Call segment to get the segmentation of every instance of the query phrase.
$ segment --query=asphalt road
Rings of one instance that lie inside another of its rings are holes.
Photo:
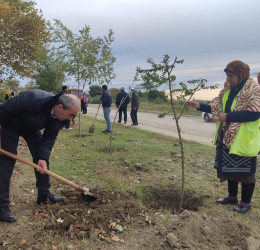
[[[180,124],[182,135],[184,139],[198,142],[202,144],[211,145],[214,138],[215,130],[215,124],[211,123],[207,123],[203,120],[201,116],[200,117],[194,116],[182,116],[180,119]],[[137,128],[153,132],[155,132],[175,137],[178,137],[177,130],[173,116],[167,115],[163,118],[158,118],[158,113],[146,112],[138,111],[138,121],[139,125],[135,127]],[[87,115],[94,117],[97,111],[98,105],[89,104],[88,111]],[[102,107],[101,107],[98,114],[97,119],[104,120]],[[128,109],[128,121],[126,125],[122,124],[125,126],[131,126],[130,109]],[[112,108],[111,115],[111,121],[113,121],[115,116],[116,110],[115,108]],[[118,120],[118,116],[116,120]]]

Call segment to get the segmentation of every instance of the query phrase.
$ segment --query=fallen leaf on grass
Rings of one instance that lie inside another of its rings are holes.
[[[116,225],[116,222],[112,222],[111,224],[110,222],[109,229],[113,229]]]
[[[23,239],[20,244],[21,247],[25,246],[27,243],[25,239]]]
[[[35,214],[32,219],[32,220],[36,220],[37,219],[39,215],[38,210],[36,210]]]
[[[121,214],[124,219],[126,223],[130,223],[131,219],[130,215],[128,214],[130,213],[124,214],[122,211]]]
[[[46,211],[43,211],[45,212],[38,214],[41,216],[48,217],[49,215],[50,214]]]
[[[35,214],[32,219],[32,220],[36,220],[39,216],[48,217],[49,215],[50,214],[46,211],[42,212],[44,213],[39,213],[37,209],[35,213]]]
[[[111,239],[116,242],[120,241],[119,240],[119,237],[114,234],[111,234]]]
[[[151,216],[147,215],[149,216],[146,216],[146,221],[150,226],[152,222],[151,221]]]
[[[98,238],[102,240],[106,239],[104,238],[106,237],[102,234],[105,233],[103,229],[98,229],[96,230]]]
[[[0,246],[4,246],[8,244],[7,243],[6,241],[0,241]]]
[[[60,218],[56,220],[58,221],[56,222],[62,223],[65,221]]]

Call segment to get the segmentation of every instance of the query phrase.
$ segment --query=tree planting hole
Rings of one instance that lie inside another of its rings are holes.
[[[158,185],[154,186],[147,186],[143,188],[143,202],[145,205],[155,209],[166,209],[174,213],[178,211],[180,202],[181,194],[181,190],[178,188],[172,185],[165,186],[161,185]],[[184,195],[183,204],[182,208],[187,209],[193,211],[198,211],[199,207],[203,205],[203,200],[208,197],[204,196],[198,194],[193,191],[185,190]]]

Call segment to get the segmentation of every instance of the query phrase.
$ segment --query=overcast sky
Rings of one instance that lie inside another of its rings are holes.
[[[49,20],[58,19],[75,33],[86,25],[90,26],[92,37],[107,35],[110,28],[114,31],[115,40],[112,46],[114,56],[118,59],[114,66],[117,77],[112,82],[112,87],[126,87],[132,84],[137,65],[143,68],[149,67],[146,61],[149,57],[159,63],[165,54],[169,55],[173,61],[176,55],[179,59],[184,59],[184,63],[175,68],[176,83],[193,79],[204,78],[211,84],[223,84],[225,77],[223,70],[228,62],[238,59],[250,65],[252,77],[256,77],[256,73],[260,71],[260,0],[73,0],[35,0],[37,8],[43,10],[43,16]],[[68,80],[67,85],[73,86],[73,80]]]

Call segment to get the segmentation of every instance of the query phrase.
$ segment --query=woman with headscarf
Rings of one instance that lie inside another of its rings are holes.
[[[260,85],[256,83],[254,79],[250,78],[249,72],[250,72],[249,66],[241,61],[236,60],[231,62],[226,66],[225,70],[227,78],[224,87],[221,91],[215,102],[209,105],[200,103],[193,101],[188,102],[187,107],[196,108],[201,111],[212,113],[214,122],[217,122],[217,128],[215,140],[216,150],[215,167],[217,171],[217,175],[221,182],[227,180],[228,186],[228,196],[216,201],[220,204],[230,204],[239,205],[233,210],[239,213],[247,213],[251,208],[251,200],[254,191],[256,179],[255,175],[257,163],[257,155],[260,149],[260,134],[259,130],[260,124]],[[242,191],[241,194],[241,200],[239,204],[237,196],[238,192],[238,183],[241,182]]]

